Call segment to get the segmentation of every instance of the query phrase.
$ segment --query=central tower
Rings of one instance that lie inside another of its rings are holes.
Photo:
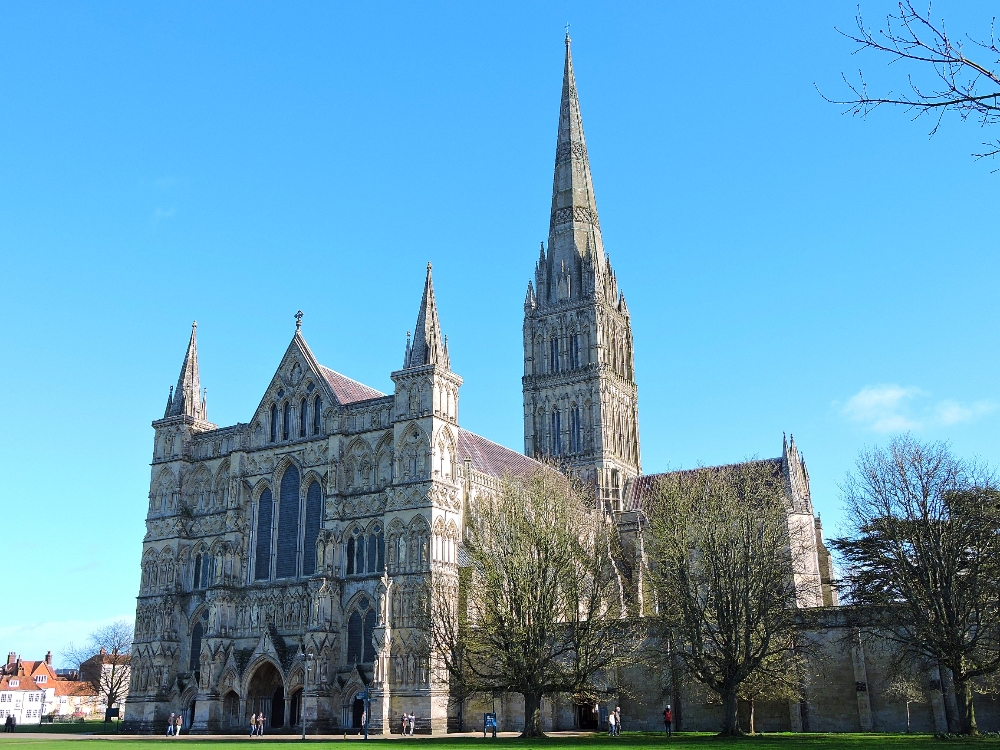
[[[637,396],[633,364],[633,341],[629,313],[603,245],[572,62],[571,39],[567,36],[547,249],[543,244],[535,269],[534,285],[529,281],[524,307],[524,364],[523,389],[526,455],[551,456],[565,462],[573,473],[594,484],[611,506],[618,508],[626,481],[640,474]]]

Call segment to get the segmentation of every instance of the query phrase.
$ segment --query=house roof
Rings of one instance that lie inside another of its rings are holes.
[[[375,389],[363,384],[324,366],[320,365],[321,373],[333,391],[339,403],[343,405],[380,398],[386,395]]]
[[[458,446],[459,460],[469,459],[474,469],[498,478],[507,473],[520,476],[526,475],[545,467],[541,463],[520,453],[511,450],[474,433],[460,428]]]
[[[716,466],[666,472],[639,476],[629,483],[625,496],[624,507],[629,511],[643,510],[644,501],[655,489],[657,483],[669,477],[689,475],[693,475],[704,472],[716,472],[731,467],[752,464],[759,464],[771,469],[777,477],[781,475],[783,460],[779,458],[763,459]]]
[[[59,679],[55,683],[55,696],[88,697],[97,697],[97,692],[93,686],[89,681]]]
[[[46,683],[44,687],[36,684],[31,676],[15,675],[3,675],[0,679],[0,691],[43,691],[45,688],[54,686]],[[12,686],[10,683],[13,679],[17,684]]]

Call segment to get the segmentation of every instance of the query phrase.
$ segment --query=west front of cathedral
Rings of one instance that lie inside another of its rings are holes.
[[[541,469],[540,457],[554,457],[593,486],[604,504],[630,529],[654,478],[641,473],[637,391],[630,312],[604,248],[567,37],[548,240],[540,249],[524,302],[524,455],[461,428],[459,406],[463,380],[451,368],[447,341],[442,335],[429,263],[412,339],[408,335],[401,368],[391,373],[393,392],[386,395],[318,363],[299,325],[249,421],[224,428],[210,422],[199,375],[196,326],[192,330],[180,374],[155,429],[148,510],[125,729],[134,732],[161,732],[170,713],[180,713],[192,733],[241,732],[253,714],[263,711],[269,731],[297,731],[304,720],[311,733],[351,731],[367,720],[370,732],[397,730],[401,714],[414,714],[418,734],[481,725],[481,706],[452,700],[446,675],[432,673],[420,624],[425,591],[438,582],[458,588],[464,518],[478,493],[490,493],[505,474],[526,475]],[[768,465],[785,479],[789,526],[808,541],[795,558],[800,607],[833,607],[832,568],[813,510],[805,464],[792,440]],[[696,696],[681,696],[681,687],[643,678],[647,698],[632,698],[633,729],[658,716],[664,702],[683,700],[692,729],[701,710]],[[544,705],[547,728],[586,728],[596,713],[567,696]],[[497,706],[502,728],[518,728],[518,696],[501,696]],[[777,722],[802,729],[802,707],[784,705]],[[842,680],[853,690],[856,670]]]

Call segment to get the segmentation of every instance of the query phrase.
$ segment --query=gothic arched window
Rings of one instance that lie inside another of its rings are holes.
[[[200,653],[204,629],[202,623],[199,621],[192,630],[190,648],[189,671],[195,672],[200,670]]]
[[[350,575],[354,573],[354,566],[356,541],[353,536],[348,539],[346,547],[346,574]]]
[[[270,410],[270,442],[272,443],[277,442],[277,423],[278,419],[277,412],[277,405],[272,403]]]
[[[199,553],[194,556],[194,568],[193,589],[197,589],[201,588],[202,570],[202,555]]]
[[[366,558],[366,545],[364,537],[359,537],[356,542],[355,559],[355,564],[354,568],[356,573],[360,575],[366,572],[365,560]]]
[[[561,415],[558,408],[554,408],[551,415],[551,429],[550,433],[551,443],[551,454],[557,456],[562,453],[561,436]]]
[[[321,419],[322,403],[321,399],[318,395],[314,400],[313,423],[313,434],[316,435],[320,434],[321,430]]]
[[[385,551],[384,534],[381,526],[376,525],[368,536],[367,547],[367,572],[371,573],[376,572],[381,572],[384,568]]]
[[[303,398],[300,404],[299,429],[299,437],[306,437],[307,422],[307,400]]]
[[[569,366],[574,369],[580,367],[579,346],[579,334],[572,334],[569,338],[568,342],[569,348]]]
[[[559,349],[558,338],[554,337],[550,341],[550,371],[556,373],[560,371],[559,362]]]
[[[270,578],[270,561],[272,530],[273,504],[271,489],[265,489],[262,493],[258,503],[255,566],[254,580],[266,580]]]
[[[290,423],[291,419],[290,407],[290,403],[286,401],[283,407],[282,432],[282,440],[288,440],[289,438]]]
[[[299,529],[300,491],[300,477],[297,467],[289,465],[282,476],[280,486],[276,566],[275,578],[286,578],[295,577],[297,572],[297,561]],[[288,407],[286,403],[285,409],[287,414]]]
[[[311,575],[315,572],[316,564],[316,545],[322,521],[322,492],[318,482],[313,481],[307,489],[304,531],[302,575]]]
[[[582,451],[582,432],[579,406],[573,405],[571,412],[571,453],[577,453]]]
[[[363,643],[362,620],[361,614],[356,610],[350,617],[348,623],[348,663],[358,663],[362,661],[363,651]]]

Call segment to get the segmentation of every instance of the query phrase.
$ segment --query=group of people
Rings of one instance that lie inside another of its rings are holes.
[[[15,732],[16,724],[16,718],[11,714],[6,717],[5,723],[5,733],[11,733]]]
[[[401,731],[402,735],[406,735],[413,736],[414,731],[416,716],[412,713],[407,714],[405,713],[401,715]]]
[[[608,713],[608,731],[610,737],[619,736],[621,731],[621,711],[620,706],[616,706],[614,710]]]
[[[264,732],[264,727],[266,719],[264,713],[262,712],[252,714],[249,720],[249,724],[250,730],[249,735],[250,737],[257,736],[263,736]]]
[[[168,719],[168,723],[166,732],[166,736],[171,736],[175,737],[181,734],[183,723],[183,715],[180,713],[175,714],[171,713]]]

